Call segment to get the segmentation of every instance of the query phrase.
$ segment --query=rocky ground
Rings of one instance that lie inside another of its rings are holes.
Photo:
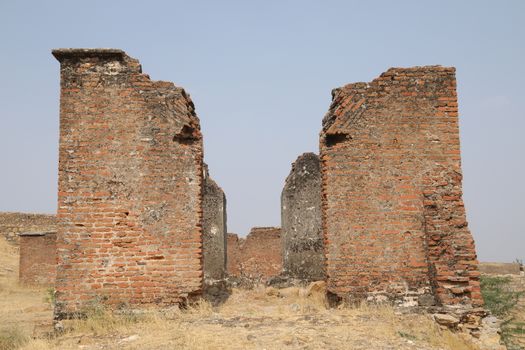
[[[252,289],[234,289],[223,303],[215,306],[204,300],[185,310],[177,309],[137,313],[125,310],[117,315],[102,308],[94,308],[87,319],[63,322],[63,332],[50,334],[52,309],[48,291],[41,289],[29,289],[18,286],[16,282],[17,268],[17,250],[3,243],[0,247],[0,332],[0,350],[12,348],[27,349],[287,349],[452,349],[478,349],[475,345],[461,335],[441,328],[427,315],[403,314],[388,306],[371,306],[327,308],[322,295],[317,289],[293,288],[282,290],[260,286]]]

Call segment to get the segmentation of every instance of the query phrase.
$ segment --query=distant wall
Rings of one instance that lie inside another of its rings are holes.
[[[19,279],[20,283],[27,285],[38,286],[54,286],[56,275],[56,232],[35,232],[33,233],[24,233],[20,234],[20,256]]]
[[[281,232],[280,228],[274,227],[257,227],[252,229],[246,238],[238,238],[237,235],[228,234],[228,273],[235,276],[244,277],[256,280],[264,281],[273,276],[279,275],[282,270],[281,237]]]
[[[50,214],[38,214],[14,212],[5,212],[0,214],[0,235],[4,236],[7,240],[15,243],[19,242],[18,234],[24,232],[39,232],[56,231],[57,222],[56,215]]]
[[[234,276],[240,276],[240,265],[241,257],[240,244],[245,240],[238,237],[238,235],[234,233],[227,233],[227,274]]]
[[[521,275],[521,268],[520,264],[516,263],[495,263],[481,262],[479,265],[479,269],[481,273],[487,274],[506,275],[504,274]]]

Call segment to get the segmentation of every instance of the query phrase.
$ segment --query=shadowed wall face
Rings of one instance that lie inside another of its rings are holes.
[[[20,246],[19,282],[25,285],[36,286],[53,286],[55,282],[56,270],[56,232],[31,232],[29,233],[20,233]]]
[[[468,229],[462,200],[459,137],[455,69],[437,66],[406,68],[392,68],[370,83],[349,84],[332,92],[333,100],[329,111],[324,119],[320,142],[322,177],[322,206],[323,228],[326,246],[328,289],[339,296],[370,296],[379,295],[416,303],[421,295],[432,295],[443,304],[481,304],[476,257],[473,239]]]
[[[315,153],[305,153],[297,158],[287,179],[281,195],[281,208],[283,263],[283,271],[285,275],[304,280],[321,280],[325,278],[324,266],[325,260],[324,255],[323,240],[321,232],[321,178],[319,158]]]
[[[202,141],[199,123],[191,100],[184,90],[168,82],[152,81],[142,71],[138,61],[115,49],[62,49],[53,51],[61,66],[58,220],[57,245],[58,257],[55,313],[59,318],[80,310],[93,301],[115,305],[119,304],[142,305],[168,305],[181,302],[192,295],[200,293],[202,286]]]
[[[226,272],[226,262],[227,258],[226,245],[227,220],[226,205],[226,198],[223,191],[210,176],[205,166],[204,178],[203,199],[203,213],[204,217],[203,234],[203,258],[204,274],[205,278],[220,279],[224,277]]]

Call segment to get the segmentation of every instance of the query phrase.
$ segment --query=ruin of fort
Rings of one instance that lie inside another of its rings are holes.
[[[123,304],[138,308],[153,305],[161,307],[187,302],[203,293],[204,281],[241,277],[264,283],[275,277],[304,281],[324,280],[332,300],[387,300],[399,305],[427,307],[457,307],[470,311],[482,305],[478,266],[473,238],[468,228],[463,200],[455,69],[438,66],[391,68],[370,83],[353,83],[332,91],[332,102],[322,122],[318,154],[304,153],[293,163],[281,195],[281,227],[254,227],[245,239],[227,231],[226,194],[210,176],[203,159],[203,137],[193,102],[186,90],[171,83],[149,80],[138,61],[119,49],[59,49],[52,52],[60,64],[60,122],[58,211],[51,230],[44,226],[12,229],[14,235],[20,233],[22,267],[39,260],[34,248],[49,252],[40,264],[43,271],[21,267],[20,280],[56,286],[56,318],[70,317],[95,300],[114,307]]]

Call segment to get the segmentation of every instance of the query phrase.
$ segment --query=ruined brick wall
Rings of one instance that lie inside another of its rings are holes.
[[[320,139],[320,154],[322,165],[322,212],[327,261],[328,290],[341,296],[368,296],[379,294],[395,299],[426,294],[436,296],[438,303],[453,304],[481,304],[476,256],[472,237],[468,229],[461,194],[461,174],[455,69],[437,66],[408,68],[392,68],[370,83],[349,84],[332,92],[333,100],[329,111],[323,121],[323,128]]]
[[[60,63],[61,78],[57,248],[58,252],[56,317],[63,317],[72,312],[81,311],[86,304],[96,301],[111,305],[126,304],[137,306],[153,304],[160,306],[178,303],[190,296],[200,293],[202,286],[202,140],[199,123],[192,101],[183,89],[168,82],[152,81],[142,71],[138,61],[115,49],[62,49],[52,51]]]
[[[224,277],[226,272],[226,239],[227,227],[226,198],[223,191],[209,175],[206,165],[205,167],[204,176],[203,201],[203,265],[205,278],[220,279]]]
[[[281,239],[281,229],[276,227],[254,227],[250,232],[246,238],[237,238],[237,236],[229,235],[228,240],[228,261],[232,260],[228,265],[228,274],[243,277],[264,282],[270,277],[275,276],[280,274],[282,270]]]
[[[239,271],[241,257],[240,252],[240,245],[244,239],[240,239],[237,234],[233,233],[227,233],[227,274],[234,276],[240,276],[240,269]]]
[[[19,280],[21,284],[36,286],[53,286],[55,282],[56,270],[56,232],[33,232],[29,233],[20,233],[20,251]]]
[[[321,177],[319,157],[313,153],[303,153],[292,165],[292,169],[286,180],[281,196],[281,215],[282,237],[283,273],[292,277],[305,280],[323,280],[325,276],[324,267],[325,263],[323,241],[321,226]]]
[[[4,236],[9,241],[16,243],[19,241],[18,234],[24,232],[39,232],[56,231],[56,215],[46,214],[18,213],[20,212],[4,212],[0,214],[0,236]]]

